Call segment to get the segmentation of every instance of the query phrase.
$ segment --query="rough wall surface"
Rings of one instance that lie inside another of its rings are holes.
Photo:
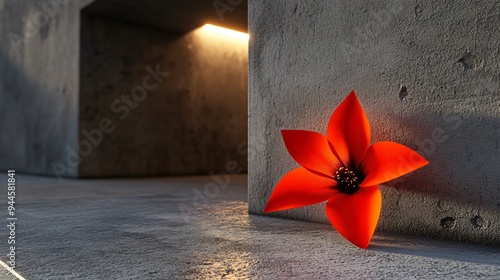
[[[251,213],[261,213],[274,186],[283,175],[297,165],[287,152],[280,135],[280,129],[305,129],[326,133],[326,127],[330,114],[351,90],[355,90],[371,122],[372,142],[388,140],[402,143],[416,150],[430,161],[429,165],[399,180],[381,186],[383,194],[383,208],[378,230],[420,235],[488,244],[500,245],[500,99],[499,95],[500,81],[500,4],[496,1],[394,1],[389,3],[370,1],[270,1],[258,0],[249,2],[249,29],[251,38],[249,56],[249,200]],[[327,222],[323,204],[274,214],[278,216],[311,221]]]
[[[42,1],[21,1],[1,0],[0,6],[0,170],[15,169],[19,172],[55,175],[52,162],[65,162],[67,155],[66,146],[77,144],[78,114],[78,59],[79,9],[86,1],[44,1],[55,2],[51,5],[42,5]],[[66,171],[66,176],[77,176],[77,168]]]
[[[82,12],[80,75],[80,144],[85,142],[92,145],[80,145],[82,160],[80,167],[80,177],[153,175],[200,174],[222,171],[246,171],[246,154],[240,152],[239,146],[247,142],[247,56],[248,49],[246,41],[212,35],[200,29],[181,35],[154,28],[98,18]],[[102,130],[103,119],[106,127]]]

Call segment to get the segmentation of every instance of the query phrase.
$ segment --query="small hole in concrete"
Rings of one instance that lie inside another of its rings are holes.
[[[455,219],[452,217],[446,217],[442,219],[441,218],[440,224],[442,228],[449,229],[453,228],[455,225]]]
[[[463,66],[465,71],[473,69],[477,66],[477,56],[474,55],[474,54],[467,52],[457,61],[457,63],[461,63]]]
[[[399,93],[399,97],[401,101],[405,101],[407,96],[408,96],[408,94],[407,87],[403,85],[401,88],[401,89]]]
[[[470,220],[470,221],[474,228],[478,229],[482,229],[487,228],[487,223],[482,217],[478,215],[474,215]]]

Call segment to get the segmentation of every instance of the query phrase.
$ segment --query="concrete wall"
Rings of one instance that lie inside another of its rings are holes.
[[[297,165],[286,151],[280,133],[281,129],[306,129],[325,133],[329,116],[351,90],[356,90],[371,123],[372,141],[389,140],[402,143],[416,150],[430,161],[429,165],[400,180],[381,186],[383,194],[383,208],[378,230],[420,235],[488,244],[500,245],[500,95],[499,91],[500,55],[500,6],[497,1],[394,1],[389,3],[372,1],[305,1],[258,0],[249,2],[249,28],[251,36],[249,58],[249,107],[250,121],[249,192],[250,212],[260,215],[274,186],[283,175]],[[274,214],[278,216],[311,221],[327,222],[322,204],[310,207]]]
[[[80,86],[80,152],[83,158],[78,170],[81,177],[194,174],[203,174],[225,170],[228,163],[242,166],[234,170],[246,171],[246,154],[239,152],[238,146],[247,142],[247,41],[211,35],[199,29],[182,35],[150,27],[103,19],[83,13],[81,31]],[[150,74],[157,71],[162,73]]]
[[[0,6],[0,170],[15,169],[19,172],[54,175],[53,162],[65,162],[67,154],[65,146],[76,146],[78,138],[78,51],[79,21],[78,12],[81,6],[89,1],[54,1],[53,5],[41,5],[41,1],[21,1],[1,0]],[[77,176],[77,169],[69,167],[66,176]]]

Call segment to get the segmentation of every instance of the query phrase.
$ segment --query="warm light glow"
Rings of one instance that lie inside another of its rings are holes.
[[[243,40],[248,40],[249,38],[249,34],[247,33],[237,31],[217,26],[209,24],[205,24],[202,28],[203,31],[205,31],[213,33],[218,35],[231,37]]]

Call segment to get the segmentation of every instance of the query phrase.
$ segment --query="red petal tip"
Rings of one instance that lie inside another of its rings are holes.
[[[361,187],[381,184],[411,172],[424,166],[430,162],[411,149],[398,143],[387,141],[383,141],[371,145],[366,154],[362,162],[362,169],[365,176],[364,180],[360,185]]]
[[[328,139],[323,135],[316,132],[303,130],[283,130],[281,131],[286,148],[294,160],[302,166],[308,169],[331,177],[340,165],[339,161],[333,153],[329,145]]]
[[[368,119],[354,91],[351,92],[334,111],[329,120],[327,130],[327,137],[337,155],[344,165],[358,166],[367,150],[370,144],[370,127]]]
[[[334,228],[344,237],[349,241],[358,247],[363,249],[367,248],[377,225],[381,209],[381,204],[382,200],[380,191],[377,185],[360,189],[354,194],[350,195],[340,194],[332,197],[328,202],[326,206],[327,216]]]
[[[291,171],[281,178],[274,189],[264,210],[264,213],[284,210],[311,205],[322,202],[333,196],[336,192],[335,188],[336,182],[332,178],[318,175],[309,171],[302,167],[300,167]]]

